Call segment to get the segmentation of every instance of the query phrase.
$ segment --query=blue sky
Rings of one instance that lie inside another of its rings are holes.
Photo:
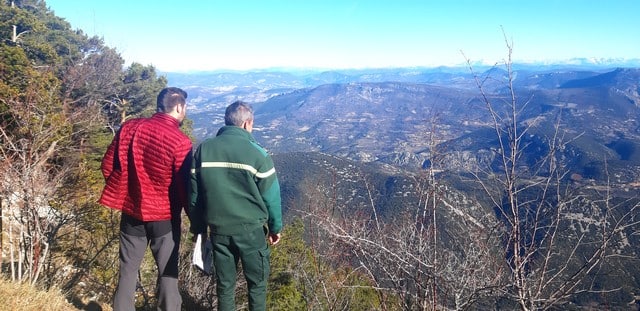
[[[107,45],[116,48],[128,63],[135,61],[146,65],[150,64],[163,71],[226,70],[244,70],[280,67],[333,69],[342,68],[417,67],[461,64],[465,62],[465,56],[475,62],[495,63],[504,59],[507,55],[502,29],[513,44],[513,59],[517,61],[559,61],[572,58],[640,58],[640,0],[327,0],[90,0],[46,0],[47,4],[55,13],[86,33],[103,37]]]

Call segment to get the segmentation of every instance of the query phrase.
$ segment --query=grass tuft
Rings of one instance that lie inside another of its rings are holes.
[[[39,310],[58,311],[76,311],[81,310],[76,308],[66,300],[63,294],[59,291],[54,289],[49,291],[42,291],[29,284],[19,283],[0,278],[0,310],[25,311]]]

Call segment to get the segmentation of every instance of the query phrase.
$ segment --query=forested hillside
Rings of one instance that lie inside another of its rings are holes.
[[[158,76],[154,67],[134,63],[126,67],[118,52],[104,44],[101,38],[87,36],[49,10],[43,0],[1,0],[0,6],[0,203],[2,218],[0,246],[2,250],[2,274],[11,281],[29,283],[45,288],[55,286],[63,289],[69,297],[81,301],[86,293],[93,293],[95,299],[107,299],[113,289],[117,265],[117,244],[119,215],[96,204],[104,181],[99,169],[101,158],[119,124],[128,119],[154,112],[157,93],[167,84],[166,78]]]

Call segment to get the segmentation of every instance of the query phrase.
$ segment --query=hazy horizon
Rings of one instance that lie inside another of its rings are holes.
[[[503,31],[507,40],[513,44],[513,60],[519,62],[557,62],[575,58],[600,59],[635,59],[640,55],[640,46],[635,38],[640,25],[636,12],[640,11],[640,2],[631,0],[598,1],[594,0],[550,0],[528,1],[493,0],[416,1],[406,0],[393,1],[293,1],[289,0],[239,1],[133,1],[117,0],[111,1],[89,0],[82,1],[48,0],[47,5],[58,16],[67,20],[73,28],[104,38],[106,44],[117,49],[128,63],[135,62],[154,65],[158,70],[171,72],[236,70],[245,71],[275,68],[320,69],[345,69],[454,66],[464,64],[465,60],[489,64],[500,62],[508,56]]]

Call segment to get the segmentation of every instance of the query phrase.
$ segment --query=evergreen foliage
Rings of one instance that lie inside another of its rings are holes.
[[[307,305],[303,296],[303,292],[304,288],[300,285],[299,278],[294,277],[294,273],[307,272],[313,272],[311,264],[312,254],[303,239],[304,227],[301,221],[297,221],[287,226],[283,234],[284,238],[273,251],[271,255],[271,273],[269,283],[267,307],[271,310],[307,310]]]
[[[285,228],[282,241],[273,249],[271,257],[271,272],[268,293],[268,310],[331,310],[335,309],[348,310],[378,310],[382,308],[379,295],[373,288],[372,282],[364,275],[358,271],[353,270],[348,263],[344,262],[339,266],[334,266],[327,260],[328,256],[324,256],[314,247],[309,246],[315,238],[309,227],[305,226],[301,218],[295,218]]]
[[[157,93],[168,84],[166,78],[158,75],[154,67],[135,63],[125,68],[123,59],[116,50],[105,45],[100,37],[89,37],[49,10],[43,0],[2,0],[0,4],[0,177],[0,206],[3,218],[3,239],[0,243],[8,265],[4,270],[12,280],[45,286],[59,286],[76,298],[89,291],[104,293],[106,302],[110,300],[117,274],[119,214],[96,203],[104,182],[99,168],[102,156],[120,124],[130,118],[151,115],[154,111]]]

